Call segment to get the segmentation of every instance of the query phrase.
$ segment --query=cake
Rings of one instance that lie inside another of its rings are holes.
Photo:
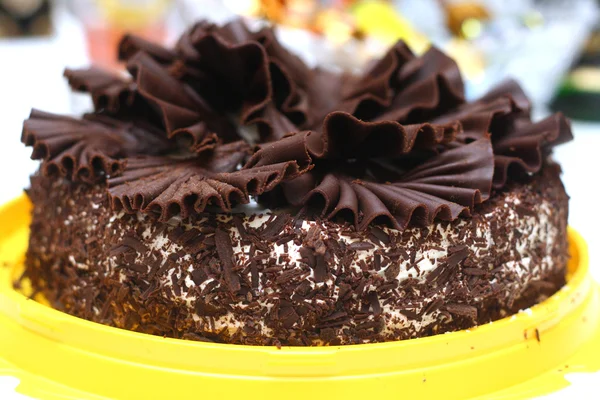
[[[90,93],[95,109],[77,119],[33,110],[23,128],[22,141],[33,148],[32,158],[43,160],[27,192],[33,204],[30,240],[23,277],[55,308],[78,317],[124,329],[168,337],[233,344],[298,346],[359,344],[416,338],[475,327],[510,315],[542,301],[564,285],[568,254],[567,231],[568,199],[560,179],[560,168],[551,158],[552,147],[572,139],[568,121],[560,113],[532,122],[530,102],[515,81],[504,82],[476,101],[466,102],[461,77],[455,62],[434,47],[417,57],[400,41],[362,73],[311,68],[279,43],[271,28],[251,31],[238,19],[222,27],[201,21],[185,32],[174,47],[167,48],[128,34],[120,41],[118,53],[130,76],[92,68],[64,72],[73,90]]]

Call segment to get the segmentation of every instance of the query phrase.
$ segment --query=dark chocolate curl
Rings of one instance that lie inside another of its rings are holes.
[[[90,93],[96,111],[105,110],[110,113],[114,114],[125,108],[132,107],[136,98],[135,84],[129,79],[107,71],[97,67],[92,67],[85,69],[66,69],[64,75],[68,80],[69,84],[73,90]]]
[[[263,167],[271,165],[276,165],[293,159],[298,167],[298,175],[307,171],[312,167],[312,161],[306,145],[307,138],[312,134],[309,132],[301,132],[281,139],[280,140],[259,145],[257,150],[246,164],[243,169],[253,169],[259,167]]]
[[[291,134],[298,132],[298,128],[292,123],[288,117],[281,112],[271,103],[269,103],[260,115],[252,119],[247,123],[256,125],[258,130],[260,142],[273,142]]]
[[[24,122],[21,141],[26,145],[33,147],[32,159],[43,159],[41,171],[45,174],[62,176],[70,179],[93,183],[103,179],[107,176],[115,176],[120,174],[124,166],[124,157],[137,154],[158,154],[169,149],[169,144],[157,137],[155,131],[148,127],[144,128],[132,123],[126,123],[106,116],[94,115],[87,116],[84,120],[39,111],[33,109],[29,118]]]
[[[358,229],[362,230],[374,222],[385,222],[397,229],[405,229],[409,223],[431,224],[436,218],[451,221],[462,215],[469,215],[474,206],[489,198],[494,170],[494,161],[490,139],[486,137],[469,144],[460,146],[440,154],[404,175],[402,180],[392,183],[382,183],[374,181],[356,179],[343,173],[327,172],[319,182],[318,171],[308,173],[283,185],[286,198],[293,204],[320,207],[322,216],[329,218],[342,215],[352,220]]]
[[[432,122],[439,123],[444,123],[457,120],[463,124],[463,132],[457,136],[461,140],[475,140],[492,133],[493,138],[503,136],[513,128],[515,119],[529,119],[530,110],[531,106],[526,96],[518,84],[512,80],[508,80],[499,84],[482,97],[474,102],[463,104],[456,109],[435,118]]]
[[[517,110],[529,116],[531,109],[531,104],[526,94],[517,82],[511,78],[498,84],[477,101],[484,103],[489,103],[499,98],[504,97],[509,99],[515,110]]]
[[[201,153],[205,151],[213,150],[219,141],[219,136],[210,130],[205,122],[201,121],[186,128],[178,129],[171,133],[170,137],[175,137],[183,148],[187,148],[196,153]]]
[[[251,196],[258,196],[273,189],[283,181],[295,178],[303,171],[296,159],[280,160],[276,163],[242,170],[236,170],[247,154],[248,146],[241,141],[217,146],[213,152],[202,157],[185,160],[177,160],[166,157],[130,158],[122,176],[107,180],[113,208],[131,213],[139,211],[157,215],[161,221],[166,221],[178,214],[184,219],[193,213],[200,213],[205,211],[207,207],[212,206],[219,212],[229,212],[235,204],[247,204]]]
[[[314,84],[318,76],[322,76],[318,70],[312,71],[297,57],[280,45],[271,29],[265,28],[257,32],[251,32],[242,20],[235,20],[222,27],[204,22],[196,24],[181,37],[177,45],[178,53],[186,63],[202,73],[200,77],[190,81],[191,85],[199,90],[216,109],[229,110],[240,110],[240,124],[257,124],[262,141],[271,141],[279,139],[288,133],[297,131],[299,125],[307,125],[309,105],[312,110],[321,110],[320,103],[316,102],[309,104],[307,90],[304,86],[308,84]],[[322,116],[311,118],[322,120]]]
[[[254,35],[255,40],[262,44],[268,56],[272,82],[273,82],[273,102],[289,120],[299,127],[307,128],[322,120],[322,113],[330,109],[325,103],[330,100],[331,96],[323,96],[323,91],[332,95],[339,93],[329,84],[338,85],[339,75],[317,68],[312,70],[297,56],[280,44],[273,29],[263,28]]]

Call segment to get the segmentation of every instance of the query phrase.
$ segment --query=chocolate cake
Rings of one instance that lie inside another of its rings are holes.
[[[34,110],[24,124],[22,140],[42,162],[27,191],[34,207],[24,278],[57,309],[89,320],[121,328],[168,337],[235,344],[272,345],[358,344],[422,337],[476,326],[513,314],[550,296],[564,284],[568,256],[567,229],[568,199],[560,179],[560,169],[550,158],[552,147],[572,139],[568,121],[559,113],[538,122],[532,122],[528,98],[514,81],[506,81],[476,101],[466,102],[458,66],[435,47],[417,57],[400,41],[361,74],[308,67],[278,42],[272,28],[250,31],[240,20],[219,27],[202,21],[189,29],[171,49],[126,35],[117,49],[131,76],[96,69],[65,70],[72,89],[90,93],[95,110],[77,119]]]

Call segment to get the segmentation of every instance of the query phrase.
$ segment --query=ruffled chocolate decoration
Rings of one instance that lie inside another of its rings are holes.
[[[538,172],[542,166],[544,158],[552,147],[572,140],[572,133],[567,119],[560,113],[551,116],[537,123],[533,123],[530,118],[531,105],[523,91],[515,81],[510,80],[500,84],[477,101],[463,105],[453,112],[444,115],[434,120],[437,124],[452,121],[460,121],[464,130],[458,135],[458,139],[464,142],[477,139],[491,133],[495,162],[494,188],[502,188],[510,177],[517,178],[524,175]]]
[[[355,83],[346,86],[346,93],[343,93],[343,105],[340,109],[355,113],[360,116],[374,114],[360,109],[362,108],[374,108],[378,110],[382,109],[390,105],[394,95],[394,91],[392,87],[395,77],[399,70],[408,62],[415,59],[414,54],[403,41],[399,41],[380,59],[375,61],[371,67],[361,77],[357,78]]]
[[[424,122],[427,116],[455,107],[463,102],[463,84],[455,63],[433,47],[421,57],[416,58],[401,41],[363,75],[355,76],[318,69],[311,69],[278,42],[272,29],[265,28],[257,32],[251,32],[240,18],[222,27],[204,22],[197,23],[181,37],[176,46],[177,57],[138,41],[132,44],[133,38],[128,36],[122,43],[121,55],[128,57],[129,65],[136,65],[135,59],[139,59],[157,71],[162,64],[162,78],[157,73],[153,80],[178,80],[187,90],[181,90],[202,100],[201,112],[193,116],[206,124],[220,136],[224,124],[219,124],[218,129],[212,126],[216,114],[238,112],[240,125],[257,124],[262,141],[274,141],[298,130],[325,130],[323,124],[331,112],[341,111],[367,121],[394,121],[402,123]],[[149,91],[157,85],[145,85],[138,90],[153,104],[159,103],[169,133],[190,125],[191,114],[180,110],[165,109],[165,104],[173,104],[174,100],[165,89]],[[175,104],[188,110],[199,106]],[[130,68],[134,76],[139,67]],[[169,68],[163,65],[168,60]]]
[[[207,129],[191,129],[194,125],[203,122],[209,130],[225,141],[235,140],[238,136],[236,129],[230,121],[222,114],[215,112],[205,100],[187,85],[172,77],[165,68],[149,56],[143,52],[138,52],[128,63],[128,69],[135,78],[139,94],[147,101],[156,108],[162,117],[167,134],[169,138],[175,137],[181,134],[194,138],[193,143],[201,143],[207,135]]]
[[[185,80],[192,86],[203,93],[207,100],[217,109],[225,112],[238,111],[240,124],[247,125],[253,124],[257,125],[262,141],[272,141],[280,139],[289,133],[310,125],[308,121],[317,119],[308,115],[309,110],[323,110],[322,102],[314,101],[309,102],[307,85],[316,90],[319,79],[328,86],[319,87],[319,98],[330,100],[331,95],[324,96],[322,91],[331,94],[340,92],[337,87],[329,87],[331,82],[335,84],[340,81],[339,76],[317,69],[312,71],[297,57],[280,45],[271,29],[267,28],[252,33],[240,19],[221,27],[203,22],[196,24],[181,37],[176,47],[180,56],[188,68]],[[196,71],[192,79],[189,71]]]
[[[487,200],[490,195],[494,164],[490,138],[482,138],[472,143],[460,146],[442,153],[403,175],[401,179],[392,183],[383,183],[379,180],[358,179],[341,171],[331,170],[321,171],[317,169],[289,182],[283,184],[285,197],[291,204],[315,207],[320,208],[322,217],[331,218],[341,214],[348,216],[360,231],[375,221],[388,223],[397,229],[403,230],[411,222],[427,225],[433,223],[435,218],[451,221],[462,215],[468,215],[475,205]]]
[[[475,140],[492,132],[494,138],[503,135],[512,128],[514,120],[524,118],[529,119],[531,106],[525,94],[517,83],[513,80],[508,80],[499,84],[478,100],[473,102],[464,104],[453,110],[435,118],[432,122],[439,124],[459,120],[463,127],[463,132],[457,136],[462,140]]]
[[[110,113],[116,114],[123,108],[132,107],[136,98],[135,84],[129,79],[96,67],[90,67],[92,68],[75,70],[71,69],[66,69],[64,75],[68,80],[69,84],[73,90],[90,93],[96,110],[105,110]]]
[[[396,94],[388,108],[382,113],[374,118],[376,120],[392,120],[402,123],[422,122],[456,107],[464,102],[464,85],[458,67],[455,62],[433,46],[422,57],[411,60],[399,69],[393,83]]]
[[[284,159],[293,153],[293,159],[305,159],[310,163],[312,159],[343,162],[348,159],[361,160],[379,158],[392,158],[405,155],[414,150],[429,149],[452,142],[461,130],[461,124],[455,121],[444,125],[438,124],[420,124],[403,126],[394,121],[366,122],[357,119],[351,115],[341,112],[336,112],[328,115],[323,133],[317,133],[308,131],[291,135],[278,141],[257,145],[257,151],[243,168],[251,168],[267,160],[274,160],[280,158],[283,147],[279,144],[286,143]]]
[[[143,100],[136,90],[136,84],[130,80],[98,68],[93,67],[88,69],[74,70],[66,69],[64,74],[68,79],[69,83],[73,89],[90,93],[94,103],[94,107],[97,112],[106,112],[110,114],[130,114],[137,114],[149,120],[154,116],[148,116],[148,104],[142,104]],[[208,128],[207,124],[201,121],[182,129],[176,130],[167,135],[168,139],[174,137],[185,147],[197,153],[213,149],[218,141],[218,136]]]
[[[228,212],[237,204],[247,204],[251,196],[257,196],[269,191],[284,181],[298,177],[310,168],[305,159],[298,160],[281,157],[275,160],[264,160],[251,169],[235,170],[245,157],[249,149],[248,145],[243,142],[236,142],[219,146],[208,156],[186,160],[178,160],[166,157],[149,157],[129,159],[126,168],[121,176],[107,180],[114,210],[124,210],[130,213],[138,211],[157,215],[161,221],[166,221],[177,214],[186,219],[190,214],[203,212],[210,206],[215,207],[217,212]],[[282,148],[281,154],[286,154],[286,139],[272,145]]]
[[[269,67],[269,62],[265,48],[254,39],[255,34],[249,31],[241,20],[236,20],[220,28],[214,25],[203,23],[196,24],[181,37],[176,47],[183,60],[202,73],[195,77],[195,87],[201,87],[203,95],[215,108],[223,112],[232,112],[240,110],[240,123],[247,124],[252,115],[261,110],[272,100],[272,85]]]
[[[500,188],[505,185],[510,176],[518,177],[524,174],[532,174],[538,172],[541,168],[545,158],[552,147],[565,143],[573,139],[570,124],[562,113],[556,113],[537,123],[533,123],[527,119],[516,120],[513,129],[503,136],[496,138],[493,142],[495,157],[494,187]]]
[[[43,160],[41,171],[45,174],[62,176],[70,179],[93,183],[107,176],[120,175],[124,166],[124,157],[137,154],[157,154],[170,148],[162,138],[162,134],[153,130],[149,127],[144,127],[116,120],[106,116],[92,115],[83,120],[39,111],[34,109],[29,118],[24,123],[21,141],[26,145],[33,147],[31,158]]]
[[[441,143],[450,143],[461,130],[461,124],[455,121],[444,124],[428,124],[402,125],[394,121],[365,122],[358,119],[349,114],[341,112],[333,112],[328,115],[324,123],[323,133],[308,137],[307,146],[310,152],[315,158],[324,159],[345,159],[350,158],[361,159],[379,157],[396,157],[408,153],[414,149],[425,149],[432,148]]]
[[[118,45],[118,59],[121,61],[127,61],[139,52],[143,52],[162,64],[168,64],[174,61],[177,57],[176,52],[155,43],[150,42],[136,35],[130,34],[126,34],[121,40]]]
[[[489,103],[499,98],[505,97],[508,98],[515,109],[520,111],[529,116],[531,109],[531,104],[526,94],[517,82],[511,78],[502,82],[493,88],[486,94],[480,98],[478,102],[485,103]]]
[[[437,218],[450,221],[469,214],[475,206],[489,198],[492,185],[501,189],[508,180],[539,171],[551,147],[572,138],[567,120],[560,113],[536,124],[531,121],[529,100],[513,80],[502,84],[475,102],[465,104],[463,84],[456,63],[434,47],[418,58],[400,41],[362,74],[355,75],[310,68],[278,42],[272,29],[266,28],[252,33],[240,19],[221,27],[204,22],[196,24],[181,37],[174,49],[164,48],[134,36],[126,36],[119,45],[119,59],[126,61],[132,80],[97,69],[68,70],[64,73],[75,90],[90,92],[97,112],[80,120],[34,112],[23,128],[23,141],[34,148],[33,157],[44,159],[42,171],[91,182],[107,176],[113,208],[154,214],[164,221],[178,214],[185,218],[194,213],[230,211],[235,204],[248,203],[250,196],[281,195],[291,204],[315,211],[327,218],[346,216],[360,230],[375,222],[385,222],[401,230],[411,223],[430,224]]]

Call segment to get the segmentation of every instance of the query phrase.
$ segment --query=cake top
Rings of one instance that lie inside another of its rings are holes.
[[[400,41],[361,75],[309,67],[278,42],[272,28],[251,32],[240,19],[221,27],[201,21],[184,33],[172,49],[129,35],[122,38],[118,50],[119,58],[125,63],[129,76],[94,68],[64,71],[72,89],[91,93],[95,111],[75,119],[34,110],[24,123],[22,141],[33,148],[32,158],[42,160],[41,173],[89,183],[105,182],[113,209],[152,214],[164,222],[177,215],[184,218],[193,214],[226,212],[253,199],[271,206],[294,206],[306,215],[349,220],[360,231],[373,223],[385,223],[401,231],[411,223],[430,224],[436,219],[450,220],[469,215],[476,206],[489,198],[493,189],[502,189],[509,180],[524,179],[538,172],[553,146],[573,139],[565,116],[557,113],[539,122],[531,121],[529,100],[514,81],[505,82],[474,102],[465,102],[463,82],[455,62],[434,47],[418,57]]]

